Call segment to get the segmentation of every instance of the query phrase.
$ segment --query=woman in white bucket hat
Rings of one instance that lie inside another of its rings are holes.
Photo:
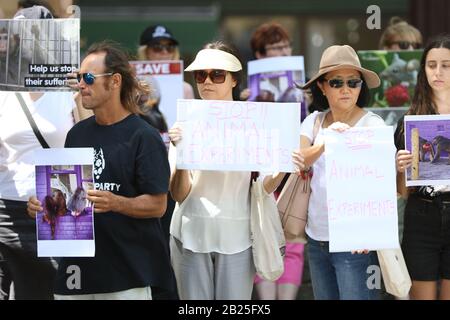
[[[324,140],[324,128],[343,131],[353,127],[385,126],[384,121],[378,116],[371,112],[367,112],[363,108],[368,102],[369,88],[379,87],[380,81],[376,73],[361,67],[358,57],[353,48],[347,45],[334,45],[324,50],[320,63],[319,71],[301,89],[311,88],[314,102],[325,111],[312,113],[302,122],[300,141],[301,149],[294,153],[294,162],[301,170],[303,162],[307,168],[312,167],[311,192],[308,209],[308,222],[306,228],[306,233],[308,237],[308,254],[312,283],[315,299],[377,299],[379,294],[378,290],[368,288],[368,267],[377,263],[376,252],[369,252],[363,248],[355,252],[345,252],[329,253],[328,210],[326,204],[327,195],[325,171]],[[314,127],[319,127],[315,139],[313,137]]]
[[[171,238],[170,242],[172,263],[177,281],[178,292],[181,299],[203,299],[208,300],[221,299],[247,300],[251,299],[255,269],[253,262],[250,234],[250,214],[249,201],[251,172],[182,170],[173,168],[170,185],[171,196],[178,202],[171,224]],[[242,66],[234,51],[222,42],[215,42],[205,46],[205,49],[199,51],[193,63],[187,67],[186,71],[193,72],[200,97],[205,100],[233,100],[233,89],[238,94],[238,87],[242,70]],[[284,175],[277,174],[264,177],[264,186],[267,192],[273,192],[281,181]],[[176,125],[169,132],[172,144],[176,145],[182,137],[181,129]]]

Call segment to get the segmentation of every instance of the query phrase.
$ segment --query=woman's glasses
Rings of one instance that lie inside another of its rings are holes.
[[[330,80],[325,79],[328,83],[331,88],[337,88],[335,89],[342,88],[344,85],[345,81],[341,79],[328,79]],[[363,80],[361,79],[350,79],[346,81],[348,87],[353,89],[358,88],[362,86]]]
[[[77,79],[80,84],[82,78],[87,85],[92,85],[97,77],[108,76],[114,75],[111,73],[93,74],[91,73],[81,73],[77,74]]]
[[[205,82],[207,77],[209,77],[214,84],[221,84],[225,82],[227,71],[223,70],[213,70],[209,72],[209,73],[204,70],[197,70],[195,71],[194,72],[194,78],[197,84],[201,84]]]
[[[155,43],[157,44],[152,44],[148,46],[154,51],[154,52],[159,53],[163,52],[164,50],[168,52],[169,53],[173,53],[175,50],[177,46],[173,44],[163,44]]]
[[[396,42],[391,43],[393,44],[397,44],[400,49],[402,50],[406,50],[411,48],[412,47],[413,49],[417,49],[421,47],[421,44],[416,42],[402,41],[398,41]]]

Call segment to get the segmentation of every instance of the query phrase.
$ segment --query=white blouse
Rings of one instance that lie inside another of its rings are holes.
[[[192,251],[200,253],[217,252],[223,254],[232,254],[244,251],[251,246],[250,233],[250,172],[193,171],[192,172],[193,181],[189,195],[181,204],[176,206],[171,223],[170,231],[171,235],[183,243],[183,247]]]

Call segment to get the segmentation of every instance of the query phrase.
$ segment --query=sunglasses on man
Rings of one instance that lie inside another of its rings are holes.
[[[92,85],[97,77],[110,76],[114,74],[110,72],[110,73],[95,74],[89,73],[78,73],[77,75],[77,79],[80,84],[82,78],[87,85]]]
[[[345,82],[347,82],[346,83],[348,87],[353,89],[358,88],[362,86],[363,80],[361,79],[350,79],[346,81],[339,79],[335,78],[337,79],[325,79],[328,83],[331,88],[335,88],[338,89],[343,87]]]
[[[177,47],[176,45],[172,44],[163,44],[155,43],[155,44],[148,45],[154,52],[159,53],[163,52],[164,50],[169,53],[173,53]]]
[[[227,71],[223,70],[213,70],[209,72],[208,72],[204,70],[198,70],[194,71],[194,78],[197,84],[201,84],[205,82],[208,77],[209,77],[211,81],[215,84],[221,84],[225,82]]]

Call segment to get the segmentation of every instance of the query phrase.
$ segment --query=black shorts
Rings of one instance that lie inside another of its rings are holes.
[[[439,202],[423,199],[416,195],[411,195],[408,200],[405,210],[404,225],[404,231],[402,243],[402,248],[406,263],[412,280],[421,281],[436,281],[440,279],[450,279],[450,201]]]

